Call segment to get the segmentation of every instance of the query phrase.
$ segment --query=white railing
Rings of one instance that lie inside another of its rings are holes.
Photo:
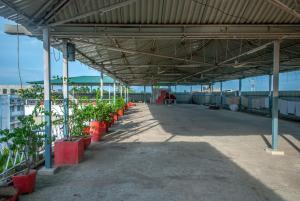
[[[0,184],[3,183],[10,182],[10,177],[15,174],[24,170],[25,159],[24,152],[21,150],[10,150],[9,147],[9,142],[0,145],[0,154],[1,160],[5,162],[4,163],[0,165],[2,165],[0,173]],[[52,128],[52,136],[56,138],[54,139],[59,139],[63,138],[63,125],[53,125]],[[36,152],[37,160],[37,164],[41,163],[44,159],[43,156],[44,151],[44,147],[43,145],[37,153]],[[36,131],[37,135],[45,135],[44,129],[39,131]],[[5,156],[5,150],[8,150],[8,156]],[[54,141],[53,144],[54,146]]]

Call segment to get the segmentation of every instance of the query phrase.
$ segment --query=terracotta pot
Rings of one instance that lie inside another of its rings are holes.
[[[84,152],[84,141],[82,138],[78,138],[71,141],[59,140],[55,142],[54,149],[54,162],[56,166],[68,165],[72,165],[77,164],[82,160]]]
[[[90,133],[92,137],[91,141],[93,142],[97,142],[101,140],[102,135],[106,132],[105,124],[104,122],[96,121],[92,121],[90,124]]]
[[[32,193],[34,191],[36,182],[36,175],[37,171],[35,170],[30,170],[29,174],[25,175],[20,175],[12,176],[12,179],[14,187],[17,188],[20,194],[28,193]]]
[[[117,120],[118,122],[118,114],[115,112],[113,115],[114,124]]]

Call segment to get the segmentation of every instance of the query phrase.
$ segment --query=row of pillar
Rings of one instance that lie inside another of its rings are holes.
[[[44,76],[44,98],[45,120],[45,151],[44,155],[45,161],[45,169],[51,169],[53,165],[52,162],[52,132],[51,109],[51,85],[50,80],[51,74],[50,51],[50,35],[49,28],[43,28],[43,44]],[[68,77],[69,79],[68,72],[68,48],[67,41],[63,40],[62,53],[63,51],[63,102],[64,114],[63,125],[64,123],[63,130],[63,134],[66,139],[69,135],[68,125],[69,111],[69,102]],[[100,78],[100,96],[103,100],[103,73],[101,73]],[[116,101],[116,82],[114,79],[113,88],[113,103],[117,102]],[[124,96],[125,102],[128,102],[129,98],[128,93],[128,87],[126,86],[124,90]],[[123,87],[124,86],[120,85],[120,96],[123,97]],[[110,86],[109,89],[109,100],[111,99],[110,92]]]
[[[43,28],[43,46],[44,68],[44,96],[45,118],[46,125],[45,126],[45,168],[52,168],[52,160],[51,156],[52,152],[52,145],[51,138],[52,140],[51,119],[51,90],[50,79],[51,75],[50,52],[50,37],[49,28]],[[279,94],[278,90],[279,86],[279,67],[280,47],[280,43],[277,39],[274,43],[274,49],[273,76],[273,94],[271,91],[271,81],[272,76],[269,76],[269,86],[270,104],[271,102],[271,95],[272,97],[272,149],[277,151],[278,145],[278,102]],[[68,124],[69,106],[68,83],[68,57],[67,44],[64,40],[63,47],[63,94],[64,102],[63,100],[64,112],[64,136],[67,137],[68,135]],[[103,98],[103,73],[101,73],[100,80],[100,94],[102,100]],[[116,103],[116,82],[114,79],[113,88],[113,102]],[[125,101],[128,102],[128,87],[125,87]],[[242,82],[239,78],[239,96],[241,96]],[[221,81],[221,103],[223,102],[222,98],[223,84]],[[146,88],[144,85],[144,102],[146,102]],[[120,90],[120,94],[123,98],[123,88],[121,85]],[[110,98],[110,88],[109,90],[109,100]],[[201,92],[202,90],[202,84],[201,86]],[[153,85],[152,90],[153,92]],[[175,90],[176,92],[176,85]]]

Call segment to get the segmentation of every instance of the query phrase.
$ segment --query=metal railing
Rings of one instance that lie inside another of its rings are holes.
[[[3,183],[9,183],[10,181],[10,177],[15,174],[24,171],[25,167],[25,159],[24,152],[22,148],[15,150],[11,150],[9,147],[9,142],[7,142],[0,145],[0,154],[2,163],[0,169],[0,184]],[[52,135],[55,139],[59,139],[63,138],[63,125],[52,125]],[[37,165],[43,162],[44,158],[43,159],[44,150],[44,146],[45,145],[41,146],[36,154],[36,165]],[[35,131],[37,135],[43,135],[44,137],[45,133],[44,130],[38,130],[40,131]],[[54,146],[54,140],[52,143],[53,143]]]

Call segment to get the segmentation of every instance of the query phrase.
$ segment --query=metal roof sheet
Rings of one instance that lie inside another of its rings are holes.
[[[98,70],[102,69],[124,82],[130,84],[181,83],[206,83],[257,75],[269,74],[271,71],[273,52],[271,45],[254,53],[248,54],[235,58],[236,56],[257,48],[275,39],[281,39],[281,71],[298,70],[300,66],[300,13],[300,0],[160,0],[42,0],[38,1],[34,0],[0,0],[0,15],[24,25],[35,37],[41,38],[41,31],[43,26],[51,26],[52,42],[56,44],[65,38],[76,45],[76,59]],[[278,2],[284,5],[278,7]]]
[[[95,85],[99,86],[100,84],[100,76],[78,76],[76,77],[69,77],[69,79],[68,84],[71,85],[75,86],[78,85]],[[103,84],[106,85],[110,85],[114,83],[114,80],[108,76],[104,75],[103,78]],[[53,85],[62,85],[63,83],[63,82],[62,78],[54,78],[56,79],[51,79],[50,83]],[[29,84],[44,84],[44,81],[30,81]]]

